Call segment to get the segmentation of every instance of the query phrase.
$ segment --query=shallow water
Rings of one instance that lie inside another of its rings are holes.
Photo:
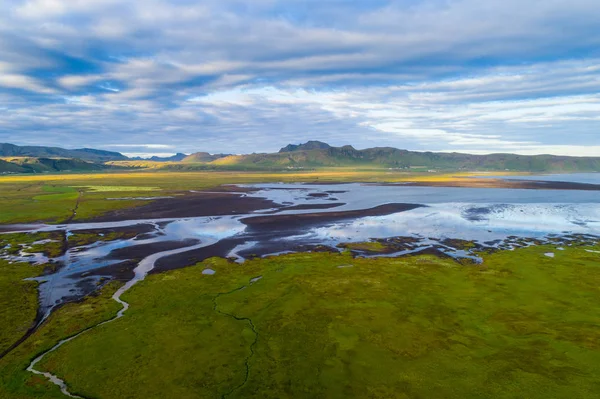
[[[101,275],[89,273],[113,266],[123,261],[110,256],[117,250],[147,244],[157,244],[176,241],[190,243],[183,247],[169,250],[159,250],[144,257],[134,269],[134,276],[113,294],[113,299],[123,306],[116,317],[99,325],[111,322],[123,316],[130,306],[120,296],[153,270],[160,259],[209,246],[226,239],[237,237],[236,244],[228,254],[240,261],[244,260],[243,255],[262,245],[276,241],[293,245],[324,244],[332,246],[347,242],[365,241],[373,238],[410,237],[412,241],[406,249],[380,256],[398,256],[411,254],[434,248],[451,256],[471,259],[477,262],[482,260],[467,250],[452,247],[442,240],[448,238],[469,240],[487,246],[514,245],[515,237],[547,239],[573,234],[600,236],[600,197],[597,192],[556,190],[528,190],[415,187],[396,185],[383,186],[353,183],[336,185],[272,184],[250,186],[260,189],[245,196],[266,198],[284,206],[336,204],[340,206],[327,209],[267,209],[248,215],[73,224],[56,226],[44,225],[23,225],[14,227],[14,231],[65,231],[68,237],[80,230],[100,230],[149,224],[153,231],[134,238],[103,242],[72,248],[62,257],[56,260],[64,265],[51,276],[40,277],[40,309],[45,319],[57,305],[84,295],[100,285]],[[389,203],[408,203],[426,206],[385,216],[357,217],[335,222],[317,221],[310,227],[300,231],[292,229],[272,232],[251,233],[240,220],[247,217],[271,214],[323,213],[367,209]],[[70,393],[62,379],[49,373],[36,370],[35,366],[44,356],[89,330],[62,341],[33,360],[26,370],[46,377],[68,396],[79,397]],[[278,249],[269,253],[287,253],[290,249]],[[208,275],[215,274],[214,270],[206,268],[202,273]],[[258,283],[262,276],[251,279],[250,284]],[[546,257],[553,257],[555,253],[545,253]],[[530,245],[529,241],[517,245]],[[276,245],[271,248],[287,248]]]
[[[56,260],[63,265],[56,273],[37,278],[40,283],[40,309],[46,317],[55,306],[89,293],[111,276],[100,273],[124,261],[111,256],[115,251],[141,245],[189,241],[186,247],[162,252],[159,258],[188,251],[234,237],[239,241],[228,253],[239,262],[244,262],[244,254],[251,254],[259,247],[269,247],[262,254],[286,253],[301,245],[327,245],[333,247],[343,243],[402,236],[417,238],[419,243],[394,255],[409,254],[433,247],[460,257],[472,256],[458,249],[446,248],[439,241],[449,238],[499,245],[512,236],[535,238],[543,238],[549,235],[584,234],[600,236],[600,194],[591,191],[491,189],[469,188],[417,187],[398,185],[382,185],[351,183],[327,185],[295,184],[263,184],[246,186],[259,189],[245,196],[266,198],[286,207],[329,204],[340,205],[330,209],[268,209],[246,215],[173,219],[160,219],[60,225],[27,225],[15,226],[15,231],[65,231],[70,235],[80,230],[98,230],[146,225],[152,226],[153,232],[139,237],[108,242],[99,241],[90,245],[72,248],[62,257]],[[408,203],[426,206],[385,216],[357,217],[335,222],[317,221],[309,227],[261,233],[248,231],[240,219],[253,216],[276,214],[325,213],[373,208],[386,203]],[[142,262],[156,261],[151,255]]]
[[[495,176],[491,175],[477,176],[477,177],[502,179],[511,180],[543,181],[560,182],[580,183],[589,184],[600,184],[600,173],[574,173],[570,174],[551,174],[529,175],[518,176],[514,175],[504,176]]]
[[[69,300],[77,298],[88,293],[103,280],[109,279],[111,275],[89,275],[93,271],[122,263],[124,259],[115,259],[110,256],[115,250],[147,244],[155,244],[174,241],[195,240],[192,244],[188,245],[184,248],[160,252],[160,257],[166,256],[199,248],[216,242],[223,238],[232,236],[244,230],[245,226],[234,217],[201,217],[162,221],[167,225],[161,228],[156,221],[130,222],[130,225],[148,224],[154,226],[154,233],[151,237],[144,239],[135,238],[123,240],[107,241],[98,241],[92,244],[72,248],[62,257],[55,260],[62,263],[63,267],[53,274],[32,279],[41,282],[40,288],[40,310],[45,319],[57,305]],[[113,223],[94,223],[72,224],[60,227],[54,226],[36,227],[35,231],[49,231],[66,229],[72,234],[80,230],[94,229],[99,230],[127,226],[127,222],[115,222]],[[153,267],[156,259],[149,257],[139,263],[151,262]]]

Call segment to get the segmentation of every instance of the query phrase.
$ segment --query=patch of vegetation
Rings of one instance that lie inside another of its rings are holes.
[[[450,238],[443,240],[441,243],[450,247],[460,250],[471,250],[477,247],[477,244],[473,241],[458,239],[448,239]]]
[[[27,278],[35,277],[41,274],[43,270],[43,266],[32,266],[26,263],[12,263],[0,258],[0,353],[2,353],[21,338],[33,325],[37,312],[38,305],[37,282],[23,280]]]
[[[141,192],[154,191],[158,191],[161,189],[158,187],[130,186],[108,186],[95,185],[91,186],[80,186],[87,189],[87,191],[96,192],[118,192],[122,191],[131,192]]]
[[[91,296],[78,303],[70,303],[58,308],[37,331],[20,345],[0,360],[0,398],[22,399],[39,398],[61,398],[65,397],[56,386],[48,382],[44,377],[35,375],[25,370],[35,357],[51,348],[62,339],[72,336],[83,330],[115,316],[121,306],[110,298],[120,285],[119,283],[109,283],[97,296]],[[16,295],[23,300],[23,295]]]
[[[484,265],[461,266],[453,260],[424,255],[404,258],[356,259],[347,253],[299,253],[249,261],[241,265],[213,258],[194,267],[151,276],[123,296],[132,306],[124,318],[92,330],[48,356],[40,366],[64,378],[74,391],[88,397],[116,398],[129,397],[225,397],[229,398],[346,397],[543,398],[595,398],[600,390],[596,372],[600,366],[600,313],[596,310],[600,295],[600,265],[596,247],[565,248],[550,259],[543,254],[556,251],[554,246],[539,246],[485,255]],[[203,275],[206,268],[216,271],[215,275]]]
[[[0,355],[25,335],[34,324],[36,318],[38,306],[38,282],[27,279],[39,276],[49,268],[54,267],[54,264],[32,265],[26,262],[15,262],[8,259],[0,259],[0,310]],[[28,233],[6,234],[0,235],[0,255],[16,256],[22,250],[26,253],[41,253],[51,258],[61,256],[64,250],[64,242],[62,234],[57,232],[47,233]]]
[[[50,242],[46,242],[42,244],[37,244],[33,245],[26,250],[26,252],[31,253],[41,253],[50,258],[55,258],[59,257],[64,254],[65,248],[64,243],[64,239],[60,233],[56,233],[54,234],[50,234],[49,237]]]
[[[366,252],[377,253],[381,253],[386,252],[389,248],[385,245],[378,241],[367,241],[369,242],[364,242],[346,243],[340,244],[339,247],[351,250]]]
[[[101,234],[100,236],[98,233],[76,232],[71,235],[68,240],[70,246],[75,247],[92,244],[99,241],[113,241],[117,240],[134,238],[137,234],[136,232],[126,231],[113,231]]]
[[[61,232],[40,232],[38,233],[24,233],[4,234],[0,235],[0,255],[18,255],[22,250],[27,253],[42,253],[46,256],[52,258],[61,256],[64,252],[64,238]]]

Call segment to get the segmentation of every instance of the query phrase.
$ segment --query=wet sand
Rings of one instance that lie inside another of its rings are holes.
[[[65,302],[74,301],[97,290],[100,277],[130,282],[135,276],[134,270],[142,260],[162,252],[168,253],[155,259],[152,273],[189,266],[211,257],[233,257],[237,260],[294,251],[337,251],[344,247],[334,248],[312,238],[295,240],[286,238],[304,235],[310,227],[329,225],[369,216],[384,216],[426,207],[420,204],[402,203],[388,203],[364,209],[328,211],[347,204],[330,195],[348,193],[342,190],[334,190],[306,193],[304,200],[315,200],[316,203],[285,203],[250,195],[261,189],[233,186],[225,186],[206,192],[186,192],[171,198],[158,199],[138,207],[113,211],[90,221],[95,222],[133,221],[130,226],[80,230],[76,233],[106,234],[113,233],[133,233],[132,245],[112,250],[104,259],[116,261],[112,264],[73,274],[79,285],[79,292],[64,298]],[[188,238],[136,244],[136,241],[148,240],[165,234],[160,231],[173,221],[144,222],[136,225],[134,221],[160,219],[180,219],[209,216],[217,217],[239,215],[236,219],[246,226],[246,230],[229,237],[219,238],[203,247],[196,245],[204,240]],[[546,190],[573,190],[600,191],[600,185],[580,183],[472,178],[443,182],[414,182],[394,184],[367,184],[378,186],[488,188]],[[378,254],[396,256],[399,251],[408,251],[404,256],[432,253],[437,256],[449,256],[443,249],[450,246],[459,249],[465,245],[457,240],[444,240],[430,246],[418,246],[418,239],[401,237],[378,240],[388,246]],[[358,256],[370,256],[370,251],[352,250]],[[307,191],[302,188],[281,188],[271,188],[271,190],[292,190]],[[0,232],[14,230],[14,226],[0,226]],[[288,211],[310,211],[303,213],[278,213]],[[250,242],[256,242],[247,249],[244,245]],[[329,203],[317,203],[325,200],[337,201]],[[65,225],[63,230],[70,229]]]
[[[118,237],[114,245],[110,244],[108,251],[102,252],[102,245],[71,248],[70,257],[56,261],[76,264],[73,273],[64,275],[82,281],[103,276],[127,281],[131,279],[136,262],[160,252],[172,252],[158,259],[152,273],[189,266],[211,257],[230,257],[236,260],[293,251],[332,250],[332,234],[360,237],[360,231],[377,225],[353,226],[352,221],[360,218],[385,216],[406,212],[409,219],[414,212],[423,217],[440,211],[433,205],[423,205],[417,202],[435,201],[437,195],[450,202],[456,201],[455,197],[439,190],[423,195],[420,189],[398,195],[393,187],[427,186],[442,187],[578,190],[600,190],[600,185],[577,183],[503,180],[474,178],[443,182],[420,182],[397,184],[354,184],[317,188],[299,184],[282,185],[226,186],[206,192],[185,192],[171,198],[159,199],[138,207],[114,211],[91,220],[99,225],[78,223],[47,227],[57,230],[96,234],[100,242],[102,235],[121,232],[127,240]],[[497,212],[502,211],[502,206],[497,204],[490,206],[485,202],[462,211],[459,217],[471,223],[484,223]],[[413,223],[394,225],[384,220],[385,228],[398,229],[397,234],[406,234],[420,224],[418,217]],[[386,243],[389,248],[383,254],[415,250],[408,242]],[[362,239],[392,236],[383,228],[384,233],[374,230]],[[205,218],[214,226],[205,231],[205,227],[193,218]],[[216,241],[205,246],[193,245],[207,238]],[[457,242],[439,243],[451,247],[460,247]],[[101,256],[92,258],[96,246],[100,249]],[[326,234],[321,236],[314,233],[315,228],[324,230]],[[79,290],[83,296],[93,290],[88,288]],[[580,219],[575,215],[573,220],[585,224],[587,219]],[[15,230],[14,226],[0,226],[4,230]],[[578,196],[596,194],[579,192]],[[30,231],[35,231],[35,225],[29,225]],[[336,231],[331,227],[342,223]],[[207,233],[204,239],[197,235]],[[541,193],[534,198],[546,196]]]
[[[390,203],[366,209],[323,213],[311,213],[258,216],[247,217],[239,220],[253,230],[259,230],[278,231],[302,228],[312,225],[329,223],[348,219],[352,219],[369,216],[383,216],[395,213],[407,211],[418,208],[425,207],[425,205],[416,204]]]
[[[334,208],[346,205],[345,203],[332,203],[330,204],[305,204],[286,207],[278,209],[278,211],[303,210],[308,210],[329,209]]]
[[[86,220],[86,222],[102,222],[167,218],[179,218],[209,216],[236,215],[242,215],[262,210],[273,209],[278,211],[287,210],[327,209],[345,205],[341,203],[287,206],[262,198],[244,195],[257,190],[252,188],[227,185],[204,192],[187,192],[175,197],[158,199],[142,206],[111,211],[103,215]],[[391,183],[364,183],[379,186],[449,187],[474,188],[495,188],[545,190],[573,190],[600,191],[600,185],[593,184],[545,181],[511,180],[480,178],[471,178],[446,181]],[[325,199],[329,194],[344,193],[344,191],[329,191],[322,193],[309,193],[308,198]],[[0,225],[0,233],[9,229]],[[333,183],[317,182],[324,185]],[[358,217],[362,215],[358,215],[348,217]],[[366,213],[363,216],[372,216]]]
[[[243,194],[235,193],[210,191],[212,192],[193,192],[172,198],[159,199],[142,206],[111,211],[101,216],[86,220],[86,222],[106,222],[128,220],[136,220],[170,218],[179,218],[247,214],[255,211],[283,207],[263,198],[247,197]]]
[[[157,260],[155,267],[150,273],[152,274],[180,268],[190,266],[209,258],[214,257],[220,257],[225,258],[237,246],[242,244],[246,241],[246,237],[233,237],[228,239],[224,239],[212,245],[206,247],[161,258]]]
[[[166,241],[147,244],[135,245],[122,248],[116,249],[109,253],[107,259],[127,260],[132,259],[142,259],[154,253],[167,251],[192,246],[199,243],[199,240],[193,239],[186,239],[179,241]]]

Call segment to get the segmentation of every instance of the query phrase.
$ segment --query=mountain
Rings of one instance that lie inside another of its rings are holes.
[[[112,166],[75,159],[65,158],[47,158],[25,157],[17,157],[11,158],[4,158],[0,164],[0,172],[9,173],[38,173],[61,172],[77,172],[98,171],[113,168]],[[6,166],[5,164],[11,165]]]
[[[305,151],[319,149],[324,150],[332,148],[329,144],[319,141],[309,141],[305,143],[297,145],[293,144],[288,144],[287,146],[280,149],[279,153],[299,151]]]
[[[159,162],[179,162],[186,158],[189,155],[182,153],[178,153],[170,157],[161,157],[153,156],[149,159],[152,161]]]
[[[197,152],[190,155],[179,153],[171,157],[156,157],[140,160],[128,158],[120,153],[86,148],[82,149],[70,150],[55,147],[27,146],[22,147],[10,144],[0,144],[0,173],[35,173],[71,171],[96,171],[113,168],[146,168],[187,171],[198,170],[275,170],[329,167],[378,168],[418,171],[509,171],[532,172],[600,172],[600,157],[576,157],[545,155],[529,156],[505,154],[476,155],[460,153],[417,152],[388,147],[377,147],[359,150],[349,145],[334,147],[319,141],[309,141],[302,144],[290,144],[282,148],[276,153],[256,153],[243,155],[211,154],[207,152]]]
[[[33,146],[19,146],[7,143],[0,143],[0,157],[25,157],[48,158],[73,158],[93,162],[102,162],[124,160],[129,159],[120,153],[116,152],[86,148],[70,150],[57,147]]]
[[[27,169],[24,168],[16,164],[7,161],[1,160],[0,161],[0,174],[19,173],[27,173]]]
[[[512,154],[501,154],[479,155],[456,153],[417,152],[387,147],[380,147],[358,150],[351,146],[333,147],[319,141],[311,141],[298,145],[290,144],[276,153],[253,154],[225,157],[211,162],[212,165],[234,169],[268,169],[322,167],[371,167],[416,170],[442,170],[447,171],[470,170],[504,171],[555,172],[600,171],[600,157],[576,157],[545,155],[527,156]]]
[[[180,161],[187,163],[207,163],[229,156],[229,154],[211,154],[207,152],[197,152],[187,156]]]
[[[149,158],[133,157],[129,158],[129,160],[140,161],[164,162],[179,162],[186,158],[189,155],[182,153],[178,153],[174,155],[169,157],[163,157],[153,156]]]

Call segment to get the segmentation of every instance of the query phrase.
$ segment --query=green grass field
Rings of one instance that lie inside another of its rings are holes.
[[[98,296],[90,296],[80,303],[70,303],[60,308],[51,315],[47,322],[23,343],[0,360],[0,399],[22,399],[41,398],[48,399],[65,398],[58,388],[44,378],[30,373],[25,370],[31,361],[39,354],[49,349],[59,341],[97,324],[114,316],[120,307],[120,306],[109,297],[118,288],[118,283],[111,283],[105,287]],[[20,299],[32,298],[36,300],[38,295],[34,292],[29,291],[17,294]],[[12,317],[20,317],[19,313],[13,311]],[[10,324],[2,324],[2,330],[7,328]],[[28,309],[35,311],[35,306]],[[18,334],[13,336],[15,339]],[[13,306],[13,310],[17,309]]]
[[[481,398],[596,398],[600,392],[600,310],[600,251],[600,247],[568,247],[562,252],[548,245],[482,255],[483,265],[466,265],[433,256],[368,259],[352,257],[350,253],[302,253],[252,260],[239,264],[215,258],[188,268],[152,275],[122,296],[132,305],[123,318],[89,331],[47,356],[36,368],[51,371],[66,381],[71,392],[90,398]],[[463,179],[467,176],[411,174],[385,171],[333,169],[314,172],[263,173],[225,172],[74,174],[0,177],[0,224],[39,221],[60,222],[90,218],[111,210],[148,203],[140,200],[111,201],[106,198],[171,195],[194,189],[209,189],[223,184],[280,181],[442,181]],[[110,298],[120,283],[111,283],[95,296],[58,308],[41,328],[0,361],[0,398],[64,398],[59,389],[43,378],[24,371],[31,360],[61,340],[113,317],[121,307]],[[37,283],[23,279],[41,275],[49,265],[34,266],[0,260],[0,353],[21,338],[34,322],[37,306]],[[0,235],[0,251],[13,254],[26,247],[56,257],[65,249],[64,237],[58,233]],[[385,252],[386,244],[376,241],[346,244],[348,251]],[[70,245],[82,245],[99,238],[83,232],[69,237]],[[130,237],[123,233],[111,233],[101,239],[108,240]],[[214,275],[201,274],[206,267],[217,271]],[[555,259],[544,256],[545,252],[555,252]]]
[[[463,266],[453,261],[430,256],[372,259],[352,258],[349,254],[303,253],[253,260],[241,265],[214,258],[195,266],[149,277],[123,296],[132,306],[124,318],[90,331],[51,354],[39,366],[64,378],[73,392],[89,397],[108,398],[247,398],[317,397],[412,398],[596,398],[600,388],[597,376],[600,369],[600,256],[579,246],[556,252],[555,259],[543,256],[555,248],[538,246],[486,255],[483,266]],[[35,391],[45,384],[17,370],[17,361],[4,380],[4,395]],[[106,294],[93,300],[100,313],[95,318],[103,319],[116,310]],[[45,328],[58,336],[57,327],[65,313],[58,313]],[[29,345],[40,338],[33,338],[16,355],[34,352]],[[72,312],[90,306],[85,303],[70,305]],[[201,274],[206,267],[217,271],[213,276]]]
[[[7,260],[0,259],[0,302],[2,305],[0,309],[0,347],[0,353],[7,349],[27,332],[31,327],[36,315],[38,305],[37,294],[37,283],[32,281],[26,281],[23,279],[35,277],[41,273],[43,267],[39,266],[31,266],[25,263],[16,263],[10,264]]]

